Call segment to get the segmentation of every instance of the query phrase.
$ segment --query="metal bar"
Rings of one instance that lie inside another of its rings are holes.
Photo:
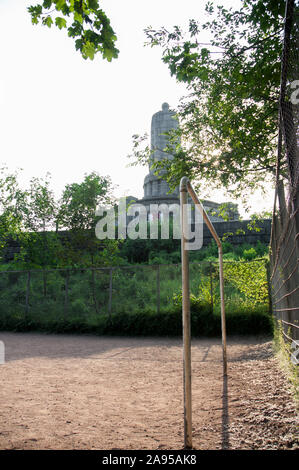
[[[293,293],[299,290],[299,285],[298,287],[293,290],[294,291],[289,292],[283,296],[279,299],[275,301],[273,301],[273,304],[277,304],[283,300],[285,298],[293,294],[295,294]]]
[[[299,310],[299,307],[296,307],[292,308],[284,308],[278,309],[274,308],[275,313],[276,312],[291,311],[295,310]]]
[[[264,265],[266,270],[267,286],[268,297],[269,307],[268,311],[270,315],[272,311],[272,300],[271,291],[270,274],[270,265],[269,261],[265,261],[265,265]]]
[[[187,213],[186,209],[187,201],[187,187],[181,183],[180,190],[181,220],[181,246],[182,268],[182,310],[183,332],[183,375],[184,397],[184,442],[185,448],[192,448],[192,402],[191,379],[191,339],[190,316],[190,305],[189,272],[189,257],[188,250],[185,249],[186,240],[185,236],[186,232]]]
[[[213,314],[214,309],[213,302],[214,304],[213,299],[213,285],[212,268],[212,264],[210,261],[209,265],[210,269],[209,268],[210,274],[210,290],[211,306],[211,310]]]
[[[290,280],[294,273],[297,273],[298,268],[297,267],[298,262],[299,264],[299,259],[297,259],[295,268],[293,270],[290,275],[286,279],[280,278],[278,280],[275,285],[275,286],[272,287],[273,296],[276,296],[277,294],[286,282]],[[274,292],[274,288],[280,281],[283,281],[280,286],[276,292]],[[281,269],[283,270],[285,267],[285,266]]]
[[[222,246],[221,242],[215,229],[206,212],[193,189],[188,179],[187,179],[186,183],[187,189],[194,203],[198,208],[202,214],[203,218],[207,225],[211,233],[217,244],[218,248]],[[181,181],[184,179],[183,177]]]
[[[288,219],[287,223],[283,230],[283,233],[278,237],[277,244],[278,247],[274,262],[275,262],[274,266],[272,270],[271,281],[277,268],[279,259],[283,257],[285,251],[288,246],[288,243],[290,238],[292,234],[292,232],[291,227],[289,230],[289,226],[291,222],[292,216],[292,214]],[[294,242],[295,242],[299,235],[299,233],[297,233],[295,237]],[[282,244],[284,241],[284,246],[282,252],[281,251]],[[273,220],[272,224],[273,222],[274,224],[274,218]]]
[[[286,320],[281,320],[282,323],[289,325],[296,328],[299,328],[299,325],[296,325],[292,323],[288,322],[284,321]]]
[[[220,289],[221,311],[221,323],[222,339],[223,361],[223,373],[225,377],[227,374],[227,356],[226,333],[226,321],[225,314],[224,291],[224,286],[223,263],[223,259],[222,244],[218,247],[219,261],[219,273]]]
[[[285,336],[288,340],[288,341],[292,342],[293,340],[294,339],[289,336],[283,331],[282,332],[283,336]]]
[[[187,177],[182,177],[180,184],[181,227],[181,248],[182,270],[182,304],[183,326],[183,368],[184,374],[183,378],[184,382],[184,439],[186,448],[192,448],[192,416],[191,393],[191,342],[190,319],[190,299],[189,276],[189,263],[188,250],[185,249],[187,229],[187,194],[189,193],[194,203],[200,211],[202,216],[218,246],[219,264],[220,293],[221,303],[221,321],[222,339],[223,361],[223,375],[227,376],[226,328],[224,294],[223,256],[222,248],[222,244],[215,229],[206,212],[193,189],[190,182]]]
[[[221,322],[222,338],[223,360],[223,372],[225,376],[227,373],[227,352],[226,329],[225,307],[224,298],[224,287],[223,264],[223,259],[222,244],[214,227],[210,220],[208,215],[205,210],[198,198],[187,177],[183,177],[181,180],[181,184],[180,189],[182,192],[182,187],[186,187],[194,203],[200,211],[212,235],[215,240],[218,247],[219,263],[219,273],[220,287],[221,309]]]

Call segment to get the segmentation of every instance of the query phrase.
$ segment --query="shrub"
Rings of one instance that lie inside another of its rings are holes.
[[[257,257],[257,253],[255,249],[253,247],[251,248],[243,251],[243,258],[248,261],[250,261],[256,258]]]
[[[7,331],[39,331],[51,333],[78,333],[104,335],[139,336],[182,336],[182,314],[180,306],[171,310],[158,313],[144,310],[139,312],[114,314],[110,317],[106,314],[87,319],[83,319],[75,316],[67,319],[52,319],[42,318],[38,319],[17,315],[0,319],[0,330]],[[273,330],[272,318],[267,312],[260,309],[250,311],[226,312],[227,335],[233,335],[272,334]],[[193,337],[221,336],[221,319],[219,313],[212,313],[210,305],[194,301],[191,305],[191,331]]]

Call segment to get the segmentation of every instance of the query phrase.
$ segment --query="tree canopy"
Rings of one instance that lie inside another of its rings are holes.
[[[96,219],[95,215],[97,207],[101,205],[108,206],[112,204],[112,196],[111,192],[112,188],[112,183],[109,177],[104,177],[93,171],[91,174],[84,176],[84,180],[80,183],[67,184],[64,190],[61,198],[59,202],[59,207],[57,221],[57,225],[68,230],[81,231],[94,229],[96,224]]]
[[[157,170],[163,166],[167,171],[167,178],[173,187],[183,175],[188,175],[194,182],[199,181],[201,185],[208,183],[209,187],[224,187],[231,193],[237,197],[247,194],[249,189],[255,189],[274,177],[278,127],[278,108],[281,62],[282,39],[285,5],[285,0],[243,0],[239,10],[228,9],[223,6],[215,6],[211,1],[206,4],[207,21],[203,22],[191,19],[187,33],[177,26],[170,31],[164,28],[157,31],[149,27],[146,31],[149,46],[159,46],[162,50],[162,59],[176,79],[187,84],[189,94],[181,100],[177,113],[180,123],[180,129],[170,135],[170,140],[180,137],[181,145],[177,144],[174,159],[154,164]],[[140,161],[149,160],[149,148],[142,152],[140,145],[142,140],[135,137],[133,155]],[[202,35],[210,38],[209,42],[202,42]]]
[[[14,260],[17,266],[25,268],[31,267],[72,266],[83,266],[112,264],[117,261],[118,243],[114,240],[98,240],[95,235],[94,230],[98,217],[96,217],[96,208],[100,205],[109,208],[114,202],[112,194],[112,184],[109,176],[101,176],[95,172],[85,175],[82,182],[69,184],[65,186],[60,199],[56,200],[50,185],[50,174],[48,173],[45,178],[38,178],[34,177],[30,180],[28,188],[21,189],[18,183],[19,172],[11,173],[4,166],[0,171],[0,261],[3,259],[12,239],[16,240],[19,250]]]
[[[50,28],[53,24],[60,29],[66,28],[69,37],[74,38],[76,50],[80,51],[84,59],[94,59],[95,54],[100,53],[102,57],[110,62],[113,58],[117,58],[119,52],[115,45],[117,38],[110,24],[110,20],[105,13],[100,7],[98,0],[44,0],[43,2],[30,6],[28,10],[31,16],[33,24],[42,24]]]

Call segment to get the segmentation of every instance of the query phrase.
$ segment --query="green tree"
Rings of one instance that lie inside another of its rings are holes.
[[[112,195],[112,184],[111,180],[108,176],[102,177],[97,172],[93,172],[89,175],[85,174],[84,179],[81,183],[74,183],[66,185],[59,203],[59,209],[57,221],[58,227],[69,230],[77,231],[82,230],[94,230],[96,223],[95,212],[98,206],[110,206],[113,200]]]
[[[53,24],[60,29],[66,28],[69,37],[74,38],[76,50],[80,51],[84,59],[94,59],[95,54],[100,53],[102,57],[110,62],[113,58],[117,58],[119,52],[115,44],[117,38],[110,24],[110,20],[105,13],[100,7],[98,0],[46,0],[30,7],[28,9],[31,16],[33,24],[42,24],[50,28]]]
[[[61,198],[57,221],[57,225],[63,228],[67,231],[63,243],[62,264],[69,266],[91,267],[91,274],[90,285],[93,297],[95,310],[98,314],[101,311],[98,304],[96,292],[96,273],[94,268],[106,265],[118,264],[118,244],[117,240],[100,240],[96,238],[95,232],[95,228],[98,218],[96,215],[96,210],[99,206],[110,207],[112,203],[112,185],[109,177],[103,177],[93,171],[90,175],[85,175],[83,182],[67,185]]]
[[[57,208],[53,192],[50,187],[50,175],[48,172],[45,179],[33,177],[30,181],[29,189],[24,191],[23,195],[22,212],[23,225],[26,230],[36,232],[44,232],[48,229],[52,229],[55,225],[55,221]]]
[[[158,31],[148,28],[146,32],[149,45],[162,47],[163,62],[168,65],[171,75],[188,85],[189,95],[181,101],[178,111],[180,128],[176,135],[172,134],[172,140],[181,137],[181,145],[176,146],[175,158],[169,161],[156,163],[156,169],[166,168],[168,181],[174,186],[183,175],[187,175],[193,180],[208,183],[209,187],[224,187],[237,197],[248,194],[248,190],[263,186],[264,182],[274,180],[278,127],[278,104],[281,67],[280,63],[285,0],[243,0],[242,5],[237,11],[220,6],[215,7],[210,1],[206,5],[206,12],[209,17],[207,22],[189,21],[189,30],[186,34],[177,25],[171,32],[164,28]],[[149,150],[139,151],[142,140],[135,137],[134,146],[134,154],[138,161],[149,161]],[[201,42],[202,33],[211,38],[209,44]]]
[[[58,238],[53,229],[55,225],[57,213],[57,206],[53,192],[50,187],[50,174],[48,173],[45,178],[38,178],[34,177],[30,181],[29,189],[23,190],[19,197],[18,209],[22,222],[22,230],[18,237],[21,245],[21,250],[17,260],[19,264],[23,262],[25,267],[47,267],[56,265],[59,242]]]
[[[0,259],[2,258],[10,239],[15,239],[21,231],[22,223],[21,215],[19,209],[19,202],[22,196],[22,192],[19,187],[17,179],[18,175],[18,172],[12,173],[8,172],[7,167],[1,167],[0,170]]]
[[[80,183],[74,183],[66,186],[59,202],[59,208],[57,218],[57,230],[65,229],[66,233],[64,243],[65,248],[64,255],[66,265],[101,266],[110,263],[114,264],[115,257],[117,250],[118,241],[110,240],[99,241],[95,235],[95,227],[98,219],[96,216],[96,209],[100,206],[109,207],[113,204],[112,191],[112,184],[109,177],[103,177],[93,171],[90,175],[85,175],[84,180]]]

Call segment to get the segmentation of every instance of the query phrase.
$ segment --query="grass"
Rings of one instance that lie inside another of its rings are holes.
[[[278,359],[281,368],[290,384],[292,391],[296,404],[297,408],[299,412],[299,370],[298,365],[293,364],[290,359],[291,347],[290,343],[286,343],[283,337],[281,323],[275,322],[274,326],[274,330],[273,343],[275,354]]]

